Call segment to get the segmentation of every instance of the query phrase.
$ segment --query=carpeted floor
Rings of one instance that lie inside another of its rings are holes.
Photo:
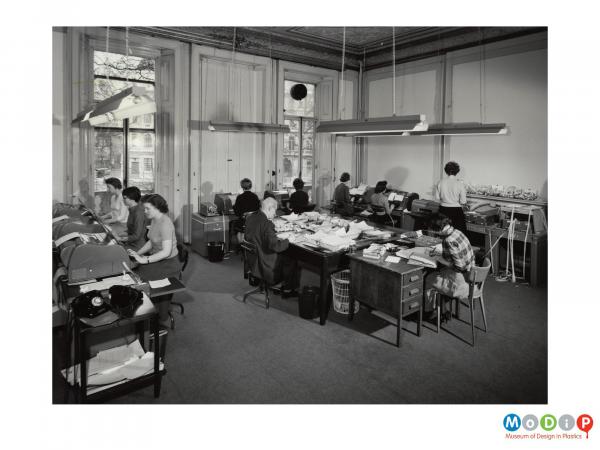
[[[223,403],[351,403],[366,404],[465,403],[482,404],[547,403],[547,290],[487,279],[485,290],[489,329],[487,333],[477,330],[475,349],[445,330],[437,335],[433,324],[426,324],[421,337],[414,335],[415,323],[407,322],[402,349],[395,346],[396,327],[362,308],[350,324],[344,316],[331,311],[326,327],[299,317],[297,299],[283,299],[274,295],[267,311],[259,296],[245,304],[241,302],[241,294],[250,287],[243,278],[240,257],[235,255],[220,263],[211,263],[195,253],[190,253],[190,263],[184,274],[187,292],[174,297],[185,305],[185,316],[176,315],[176,329],[169,332],[166,358],[167,374],[163,380],[160,398],[154,400],[151,387],[117,399],[113,403],[185,403],[200,404]],[[64,400],[63,382],[58,375],[60,347],[56,332],[54,346],[53,401],[58,404]],[[454,319],[445,326],[453,333],[466,339],[470,338],[470,326]],[[481,316],[476,308],[476,324],[481,324]]]

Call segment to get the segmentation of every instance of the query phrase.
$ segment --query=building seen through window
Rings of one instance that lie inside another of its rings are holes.
[[[96,193],[106,192],[105,178],[110,177],[120,178],[127,186],[137,186],[142,192],[153,192],[155,188],[154,164],[156,135],[154,113],[111,122],[95,126],[93,133],[95,178],[94,189]],[[154,94],[155,72],[155,61],[151,59],[99,51],[94,51],[94,101],[99,102],[112,96],[133,85],[144,87],[153,99]],[[144,166],[139,165],[143,159]]]
[[[310,193],[313,183],[313,165],[315,133],[315,84],[303,83],[307,89],[307,96],[301,100],[296,100],[291,97],[290,90],[298,81],[284,80],[284,123],[290,127],[290,132],[284,135],[284,144],[282,156],[282,187],[287,188],[293,187],[293,180],[298,177],[302,178],[305,183],[305,189]]]

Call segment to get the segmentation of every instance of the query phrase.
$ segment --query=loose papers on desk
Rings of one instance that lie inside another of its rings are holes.
[[[425,267],[436,268],[437,266],[437,261],[435,257],[429,256],[430,248],[426,247],[415,247],[415,248],[399,250],[396,254],[398,256],[407,259],[407,263],[413,265],[417,265]]]
[[[153,280],[149,281],[149,284],[152,289],[155,289],[168,286],[171,284],[167,277],[166,279],[157,280]]]
[[[154,356],[153,352],[144,352],[138,339],[130,344],[117,347],[101,351],[94,357],[88,360],[88,377],[87,384],[90,386],[107,385],[137,378],[152,372],[154,367]],[[61,370],[63,377],[72,385],[80,382],[81,378],[80,364]],[[164,364],[160,363],[159,369],[162,370]]]
[[[116,285],[128,286],[136,283],[129,274],[122,275],[106,278],[100,281],[86,284],[80,286],[80,292],[84,293],[88,292],[92,290],[96,290],[100,291],[109,289],[111,286]]]
[[[368,185],[364,184],[360,184],[359,186],[355,188],[351,188],[349,191],[350,195],[364,195],[368,187]]]
[[[386,249],[384,245],[378,244],[371,244],[369,247],[363,250],[363,257],[373,259],[378,259],[386,253]]]
[[[294,213],[292,213],[288,215],[284,215],[280,216],[281,218],[290,222],[294,221],[299,220],[301,216]]]

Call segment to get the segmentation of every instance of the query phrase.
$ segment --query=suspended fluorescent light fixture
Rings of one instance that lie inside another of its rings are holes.
[[[401,135],[405,133],[419,131],[426,131],[428,128],[425,115],[421,114],[396,116],[396,77],[395,73],[396,69],[395,58],[395,27],[392,27],[392,105],[393,115],[390,117],[374,118],[362,120],[342,120],[319,122],[316,129],[316,133],[328,133],[336,135],[343,135],[359,137],[370,137],[380,135]],[[345,31],[344,36],[342,59],[342,86],[343,84],[344,61],[345,49]],[[343,91],[341,91],[340,98],[340,104],[343,99]]]
[[[268,123],[240,122],[232,121],[209,121],[208,128],[210,131],[233,132],[242,132],[277,133],[289,133],[290,129],[288,125],[284,125]]]
[[[344,120],[320,122],[317,127],[317,132],[328,133],[339,135],[366,136],[386,135],[402,134],[408,132],[421,131],[425,131],[429,128],[422,113],[417,115],[397,116],[378,118],[374,118],[363,120]]]
[[[132,86],[95,105],[95,106],[79,113],[72,123],[87,122],[93,126],[101,124],[130,118],[156,112],[156,103],[150,96],[149,92],[146,88],[138,86]]]
[[[508,130],[508,129],[505,123],[489,123],[489,124],[474,122],[467,122],[463,123],[433,124],[432,123],[426,131],[417,131],[408,133],[408,135],[415,136],[457,135],[506,135]]]

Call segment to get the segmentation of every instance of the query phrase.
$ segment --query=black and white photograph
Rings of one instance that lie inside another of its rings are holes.
[[[6,215],[7,255],[15,255],[5,300],[10,304],[7,363],[22,388],[7,389],[13,409],[12,448],[94,448],[145,446],[152,448],[366,448],[443,445],[494,448],[590,445],[594,438],[597,332],[595,207],[595,127],[598,105],[596,48],[600,43],[587,7],[572,21],[578,0],[567,13],[552,5],[545,10],[511,0],[495,5],[460,0],[419,5],[378,3],[350,4],[254,2],[121,4],[107,0],[106,4],[37,3],[33,23],[5,28],[7,91],[6,149],[23,161],[9,164],[6,192],[20,210]],[[33,124],[38,115],[48,122],[42,130]],[[35,432],[24,432],[26,423],[40,423]]]
[[[547,403],[547,34],[546,27],[105,27],[53,27],[53,273],[53,402],[328,404],[482,404]]]

